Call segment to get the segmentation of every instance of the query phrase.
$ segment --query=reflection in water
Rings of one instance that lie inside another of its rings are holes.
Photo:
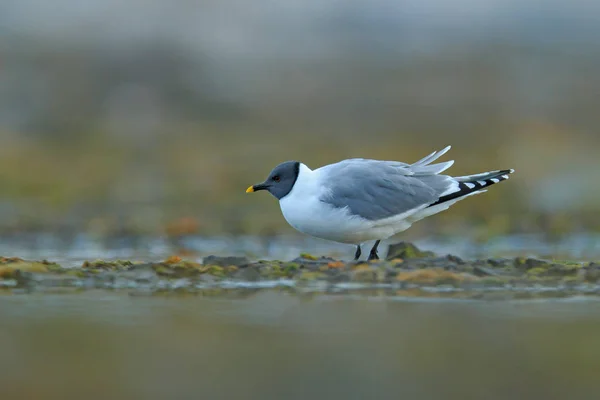
[[[276,291],[229,291],[226,295],[132,296],[116,292],[93,292],[60,295],[42,294],[0,296],[0,383],[4,399],[30,398],[41,399],[193,399],[206,398],[295,399],[320,398],[335,399],[397,398],[440,399],[501,399],[594,398],[600,386],[597,375],[600,365],[600,302],[587,299],[494,302],[459,300],[402,301],[398,298],[354,297],[310,294],[302,297]]]

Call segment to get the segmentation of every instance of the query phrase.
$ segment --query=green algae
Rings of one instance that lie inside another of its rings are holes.
[[[308,253],[301,253],[299,257],[303,259],[315,261],[318,260],[318,257],[315,256]]]
[[[131,261],[127,260],[117,260],[113,261],[99,260],[95,260],[93,261],[86,261],[82,264],[82,268],[86,270],[94,272],[105,271],[124,271],[129,269],[135,264]]]
[[[224,277],[228,275],[230,271],[235,271],[232,269],[228,269],[228,267],[223,267],[216,265],[210,265],[206,267],[208,268],[200,269],[199,272],[203,274],[205,273],[212,276],[219,277]]]
[[[138,262],[130,260],[96,260],[83,262],[80,267],[66,268],[48,261],[28,261],[15,258],[0,258],[0,280],[13,280],[18,287],[34,288],[39,287],[80,287],[85,283],[86,287],[113,289],[142,287],[146,290],[185,293],[237,282],[279,282],[283,285],[298,285],[302,287],[312,287],[313,282],[318,287],[351,283],[350,287],[424,288],[446,290],[461,290],[473,294],[473,290],[511,290],[540,287],[568,288],[572,291],[591,290],[600,282],[600,264],[527,258],[464,260],[452,255],[440,256],[421,251],[412,244],[400,243],[391,259],[368,262],[342,261],[303,253],[292,261],[270,260],[250,261],[244,257],[227,257],[209,256],[204,258],[202,263],[173,256],[159,262]]]

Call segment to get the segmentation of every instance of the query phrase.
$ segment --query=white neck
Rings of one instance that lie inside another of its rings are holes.
[[[317,189],[315,172],[308,167],[304,164],[300,162],[298,176],[291,191],[283,198],[280,201],[291,198],[300,199],[308,195],[314,194],[316,189]]]

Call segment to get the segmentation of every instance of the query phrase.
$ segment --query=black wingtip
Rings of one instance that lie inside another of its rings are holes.
[[[434,203],[431,204],[427,207],[430,207],[463,197],[486,188],[492,185],[508,179],[510,174],[514,173],[514,169],[507,169],[494,172],[478,180],[475,177],[473,180],[467,181],[459,182],[457,191],[441,197]]]

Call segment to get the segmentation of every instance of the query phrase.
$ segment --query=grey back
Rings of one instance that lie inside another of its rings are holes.
[[[323,167],[323,185],[327,188],[320,200],[337,208],[347,207],[351,214],[370,220],[379,220],[397,215],[418,207],[434,203],[452,184],[452,180],[449,176],[441,175],[413,175],[409,165],[403,163],[363,159],[350,159]]]

